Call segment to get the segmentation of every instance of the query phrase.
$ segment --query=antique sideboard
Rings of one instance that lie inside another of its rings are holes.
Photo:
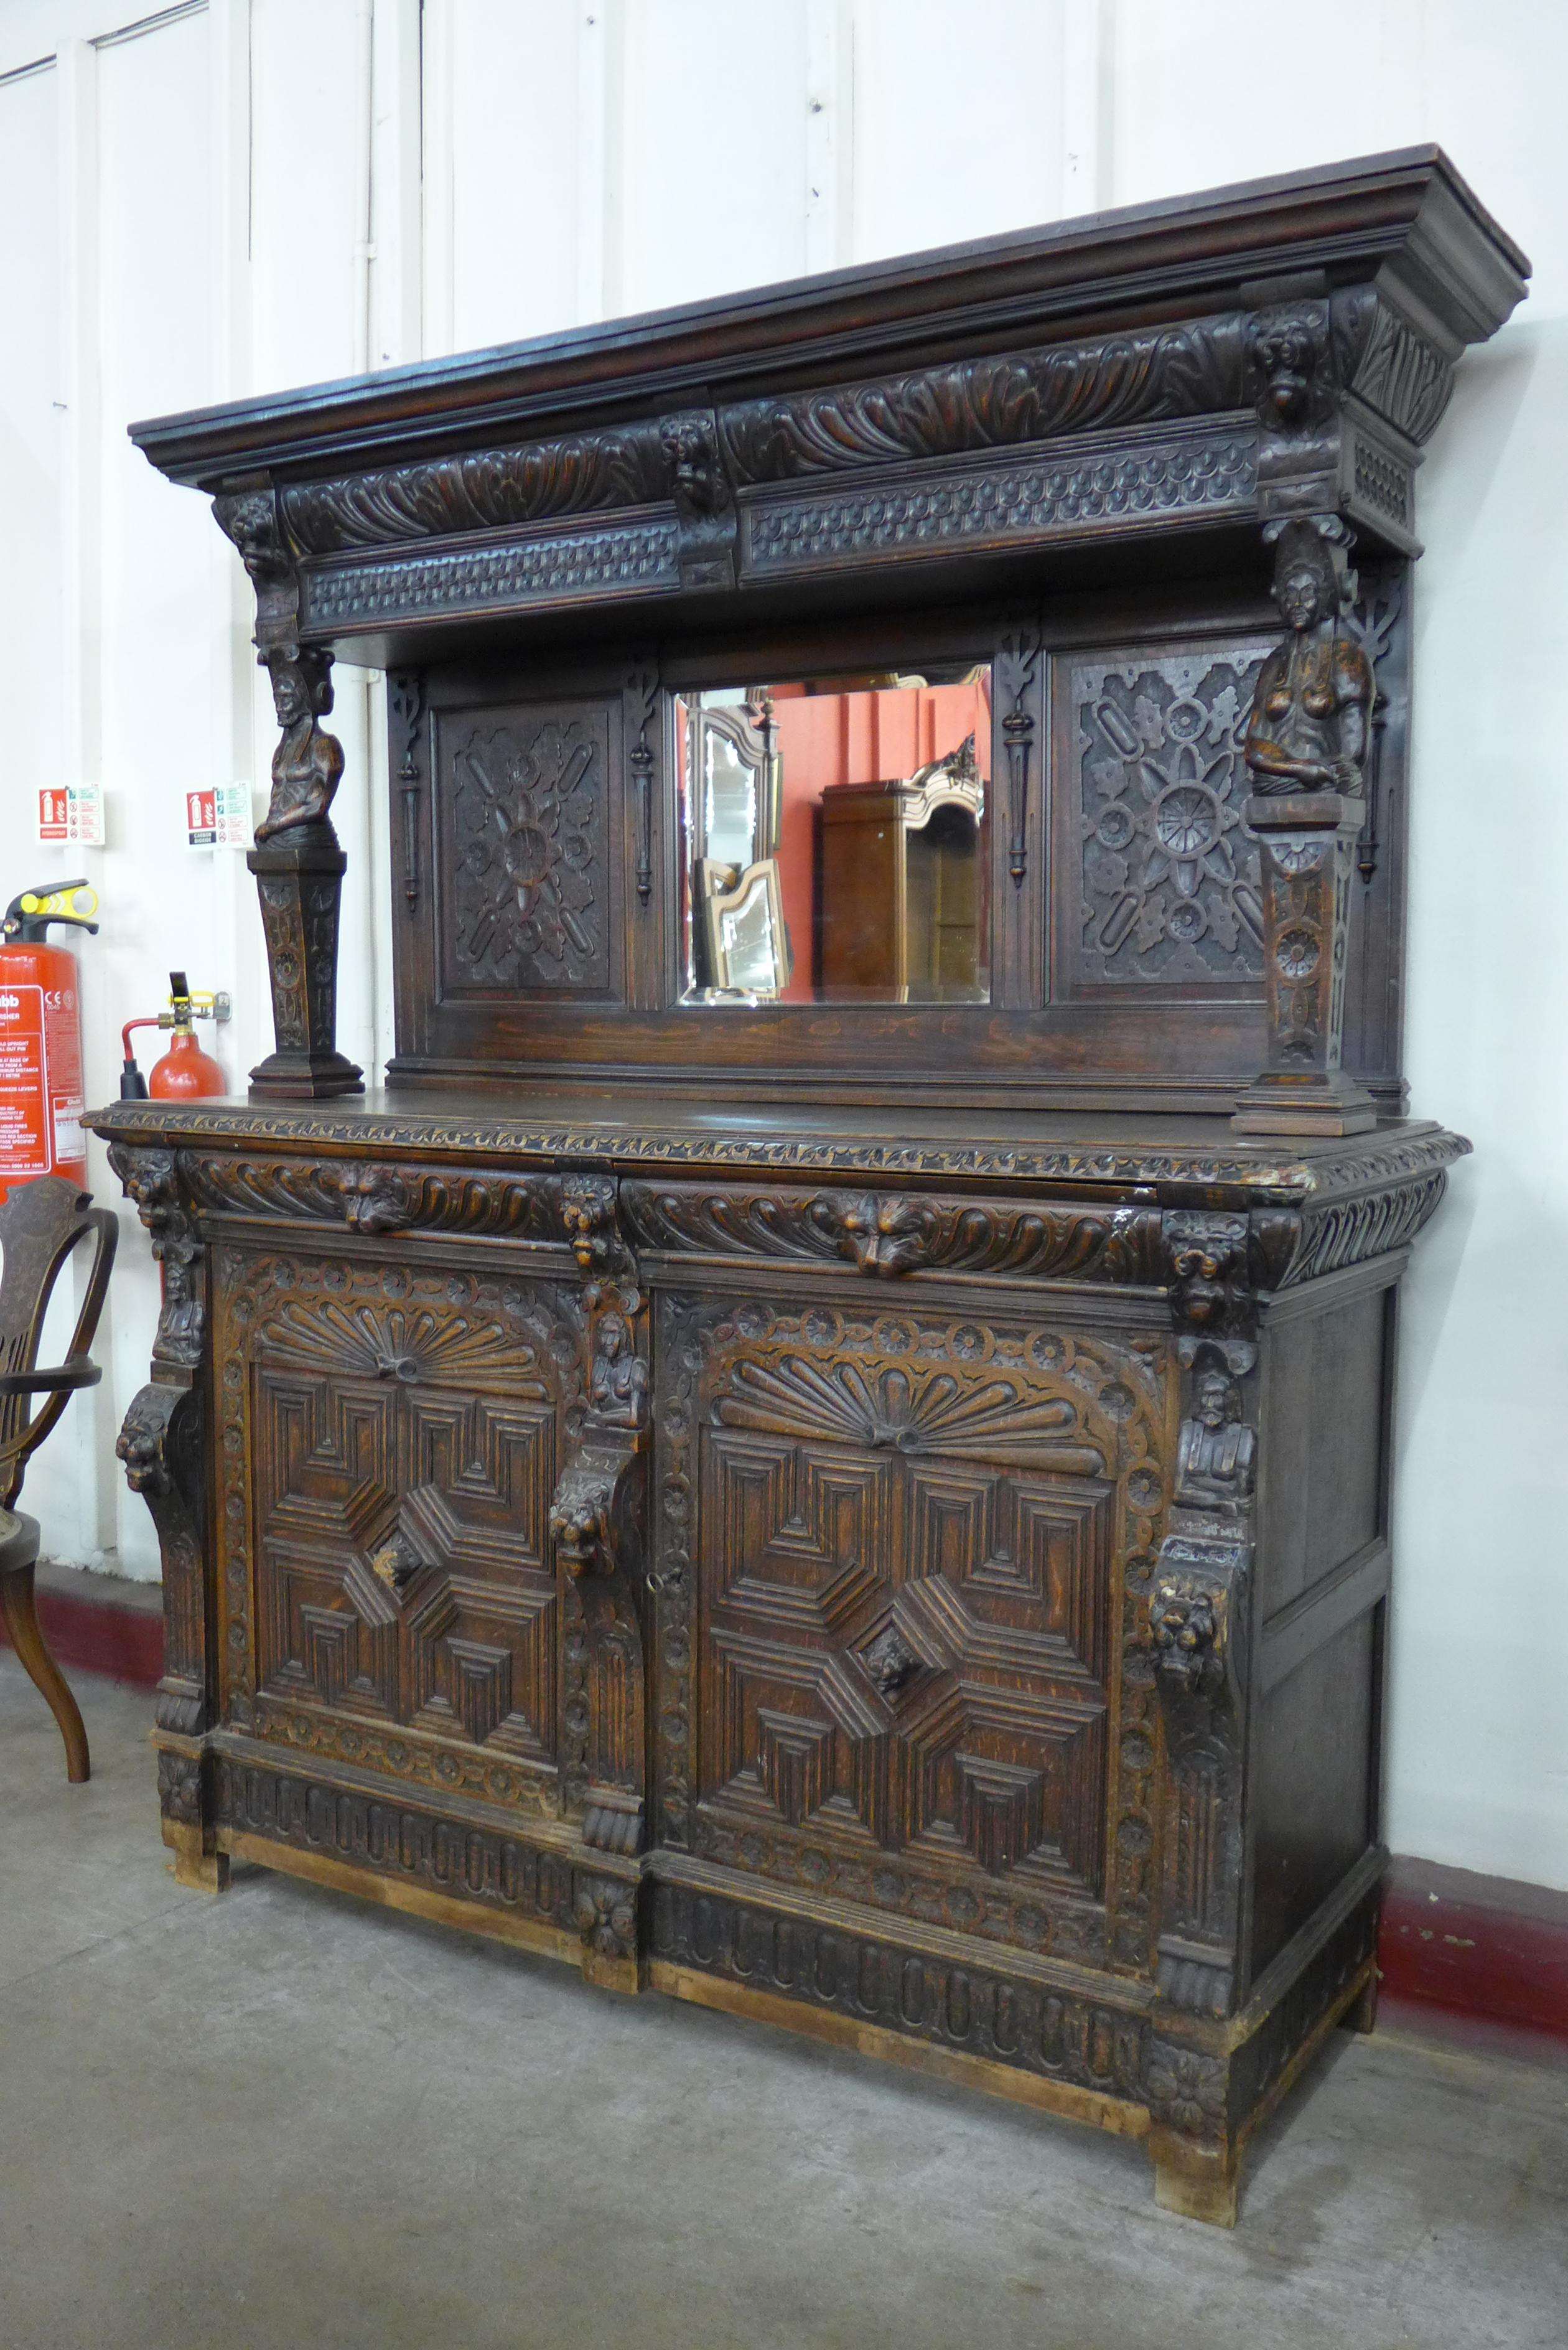
[[[1400,1062],[1416,470],[1461,360],[1521,299],[1529,264],[1429,148],[137,427],[133,437],[171,480],[205,489],[251,575],[281,732],[254,849],[276,1037],[244,1102],[115,1105],[94,1118],[163,1266],[162,1319],[119,1448],[161,1538],[168,1646],[156,1727],[164,1835],[182,1879],[216,1889],[244,1858],[573,1960],[595,1982],[731,2008],[1147,2140],[1162,2202],[1230,2221],[1244,2142],[1339,2021],[1371,2022],[1382,1852],[1378,1814],[1397,1284],[1464,1141],[1407,1113]],[[397,1046],[378,1094],[337,1049],[333,656],[385,671]]]

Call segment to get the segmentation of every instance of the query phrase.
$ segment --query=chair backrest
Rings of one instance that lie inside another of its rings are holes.
[[[104,1301],[118,1237],[118,1221],[110,1211],[95,1207],[76,1184],[57,1177],[43,1177],[13,1187],[0,1208],[0,1369],[10,1376],[35,1369],[47,1306],[58,1274],[75,1249],[90,1235],[96,1251],[68,1351],[71,1361],[88,1354]],[[54,1427],[69,1399],[69,1389],[49,1393],[35,1418],[28,1393],[0,1394],[0,1508],[9,1507],[19,1492],[28,1458]]]

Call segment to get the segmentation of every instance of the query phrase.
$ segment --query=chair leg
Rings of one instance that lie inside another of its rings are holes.
[[[35,1564],[31,1562],[0,1576],[0,1606],[13,1648],[23,1666],[49,1705],[59,1726],[66,1746],[68,1782],[82,1784],[90,1778],[90,1765],[88,1741],[78,1705],[46,1643],[36,1616],[34,1586]]]

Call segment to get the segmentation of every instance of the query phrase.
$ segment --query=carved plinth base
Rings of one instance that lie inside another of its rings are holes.
[[[1334,792],[1249,797],[1242,816],[1261,841],[1265,941],[1265,977],[1269,1052],[1267,1070],[1240,1097],[1231,1124],[1248,1133],[1345,1135],[1366,1130],[1376,1122],[1373,1097],[1345,1076],[1341,1066],[1345,963],[1355,849],[1366,815],[1361,801]]]
[[[248,867],[255,875],[267,945],[276,1049],[251,1072],[250,1097],[264,1100],[310,1100],[364,1091],[362,1071],[335,1048],[336,990],[341,885],[347,860],[328,821],[324,818],[298,825],[260,843],[248,854]]]
[[[1270,1072],[1262,1076],[1239,1097],[1231,1123],[1235,1131],[1252,1134],[1346,1136],[1368,1130],[1376,1124],[1376,1105],[1370,1093],[1339,1073],[1327,1079],[1302,1079]]]

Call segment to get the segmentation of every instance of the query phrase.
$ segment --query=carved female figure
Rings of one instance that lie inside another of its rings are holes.
[[[1360,794],[1374,683],[1365,650],[1343,625],[1341,573],[1333,546],[1311,522],[1287,524],[1278,538],[1274,595],[1291,634],[1267,659],[1255,689],[1245,743],[1245,758],[1256,792],[1268,795],[1331,791],[1351,795]]]
[[[648,1416],[648,1369],[632,1349],[630,1331],[623,1316],[611,1311],[601,1315],[597,1325],[590,1387],[590,1409],[593,1419],[601,1427],[619,1427],[638,1430],[646,1427]]]
[[[331,710],[333,696],[329,652],[285,644],[265,654],[282,738],[272,762],[273,791],[265,820],[255,828],[257,841],[326,817],[344,768],[344,753],[336,737],[320,730],[317,721]]]

